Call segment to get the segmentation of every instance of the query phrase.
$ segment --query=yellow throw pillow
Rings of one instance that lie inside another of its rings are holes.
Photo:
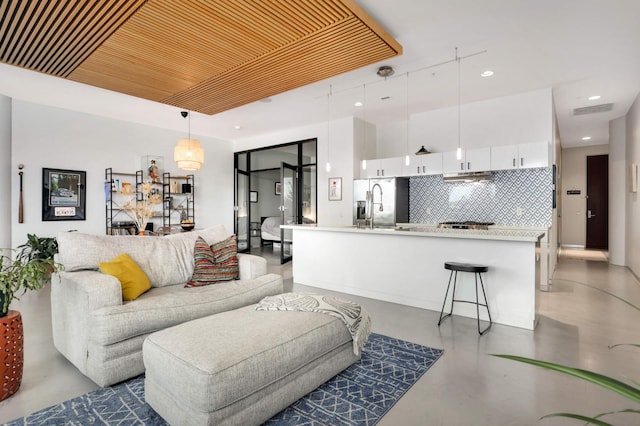
[[[151,288],[151,284],[146,274],[128,254],[124,253],[117,256],[109,262],[103,262],[99,263],[99,268],[101,272],[114,276],[121,282],[123,299],[129,301],[134,300],[142,294]]]

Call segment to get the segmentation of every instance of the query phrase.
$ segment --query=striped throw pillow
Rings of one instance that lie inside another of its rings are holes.
[[[190,281],[185,284],[185,287],[195,287],[208,285],[221,282],[234,280],[239,278],[239,270],[238,265],[236,236],[233,235],[224,240],[209,246],[207,242],[201,237],[196,240],[194,248],[194,272]]]

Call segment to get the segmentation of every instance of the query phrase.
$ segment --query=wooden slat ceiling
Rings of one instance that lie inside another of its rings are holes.
[[[1,0],[0,5],[0,61],[95,86],[207,114],[215,114],[402,54],[402,47],[352,0],[33,0]]]

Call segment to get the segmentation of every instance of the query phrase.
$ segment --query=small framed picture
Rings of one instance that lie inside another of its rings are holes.
[[[275,182],[275,195],[281,195],[281,182]]]
[[[163,165],[164,160],[162,156],[157,156],[147,155],[142,158],[142,162],[143,180],[158,183],[162,183],[162,174],[164,170]]]
[[[86,216],[85,212],[86,202],[85,198],[86,194],[86,171],[81,171],[43,168],[42,209],[42,221],[49,221],[76,220],[85,220]]]
[[[258,201],[258,192],[256,191],[250,191],[250,202],[255,203],[259,202]]]
[[[329,179],[329,186],[328,201],[338,201],[342,200],[342,177],[334,177]]]

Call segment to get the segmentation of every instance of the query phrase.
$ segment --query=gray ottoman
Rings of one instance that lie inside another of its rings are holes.
[[[353,352],[352,338],[341,320],[325,314],[305,312],[271,311],[256,311],[255,305],[195,320],[154,333],[147,337],[143,345],[143,359],[146,370],[145,387],[145,401],[160,415],[172,425],[243,425],[260,424],[316,388],[359,359]]]

